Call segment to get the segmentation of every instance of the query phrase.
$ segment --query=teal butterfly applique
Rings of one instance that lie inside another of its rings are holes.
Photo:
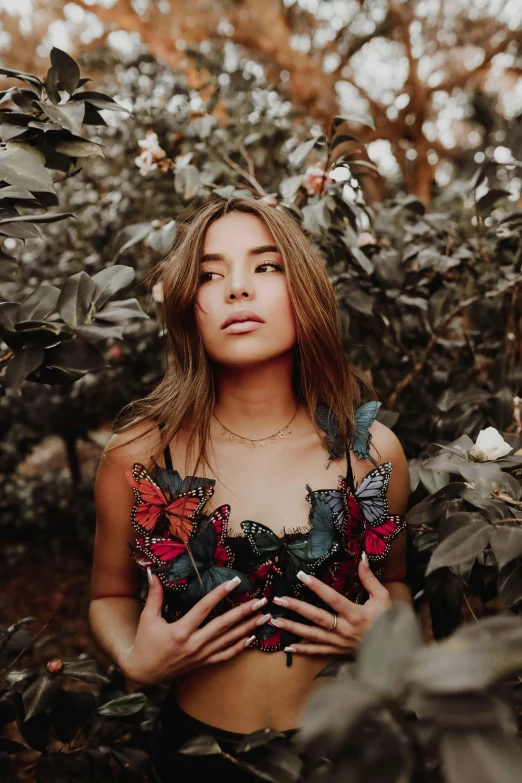
[[[360,406],[356,411],[354,415],[355,431],[352,444],[353,450],[358,459],[369,459],[372,463],[376,464],[369,452],[370,444],[372,437],[369,429],[375,420],[379,409],[382,403],[378,401],[369,401]]]

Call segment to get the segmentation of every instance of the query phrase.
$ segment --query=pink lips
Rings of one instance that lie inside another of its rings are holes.
[[[230,314],[220,328],[228,333],[237,334],[244,333],[255,330],[264,322],[257,314],[250,310],[242,309]]]

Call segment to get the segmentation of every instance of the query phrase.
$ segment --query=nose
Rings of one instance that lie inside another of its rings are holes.
[[[232,270],[229,277],[226,295],[227,301],[233,301],[236,299],[252,299],[254,295],[254,288],[252,279],[241,267],[237,267]]]

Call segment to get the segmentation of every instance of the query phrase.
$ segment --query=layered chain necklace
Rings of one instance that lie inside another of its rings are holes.
[[[252,448],[254,448],[258,445],[264,447],[269,442],[276,442],[276,438],[278,437],[282,439],[287,435],[291,435],[290,425],[293,421],[297,413],[299,406],[298,405],[290,421],[283,428],[268,436],[263,438],[253,439],[235,433],[228,429],[218,418],[214,413],[214,417],[221,426],[221,434],[224,435],[228,434],[230,440],[233,441],[237,439],[240,444],[249,443]]]

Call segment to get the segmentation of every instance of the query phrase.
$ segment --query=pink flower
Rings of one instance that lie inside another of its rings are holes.
[[[313,165],[308,167],[303,177],[302,183],[309,195],[313,195],[320,192],[323,186],[323,179],[325,185],[334,181],[329,174],[325,174],[324,170],[321,166]]]
[[[135,163],[140,168],[140,172],[144,177],[152,170],[158,168],[158,162],[166,158],[166,152],[159,146],[158,139],[156,132],[148,130],[144,139],[138,140],[138,144],[142,150],[141,154],[135,158]],[[161,165],[159,167],[163,170],[165,166]]]

